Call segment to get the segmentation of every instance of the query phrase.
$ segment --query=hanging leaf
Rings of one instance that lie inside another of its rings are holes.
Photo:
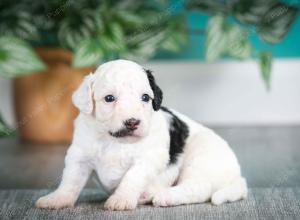
[[[270,88],[271,72],[272,57],[272,53],[268,51],[262,51],[261,53],[260,51],[259,58],[260,59],[259,61],[261,73],[261,75],[265,83],[266,87],[269,91]]]
[[[28,44],[21,40],[13,37],[3,36],[5,37],[0,37],[0,75],[7,77],[14,77],[30,73],[35,72],[41,71],[46,69],[46,66],[44,64],[35,53]]]
[[[248,33],[244,30],[238,25],[229,24],[225,20],[224,16],[216,15],[211,18],[208,23],[206,35],[206,48],[205,53],[207,61],[213,61],[217,59],[227,55],[239,59],[245,59],[251,57],[252,47],[248,39]]]
[[[284,37],[287,33],[293,21],[294,21],[298,11],[297,7],[281,3],[278,3],[272,7],[263,17],[257,29],[257,31],[260,37],[265,41],[269,43],[276,43],[283,39]]]
[[[213,61],[221,57],[226,49],[227,45],[227,38],[225,34],[226,25],[225,24],[225,20],[224,16],[218,15],[211,17],[208,22],[206,34],[205,53],[206,59],[209,61]]]
[[[87,39],[83,41],[82,41],[76,50],[74,55],[73,62],[73,66],[77,68],[91,66],[99,64],[103,57],[103,50],[101,47],[100,42],[99,44],[100,39]]]
[[[239,59],[246,59],[250,57],[251,55],[252,48],[247,35],[248,35],[247,31],[243,30],[239,25],[231,25],[227,28],[226,33],[225,33],[227,37],[226,52],[229,56]]]

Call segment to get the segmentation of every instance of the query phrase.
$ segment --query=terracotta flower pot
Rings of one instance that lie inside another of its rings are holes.
[[[94,68],[73,69],[71,66],[72,54],[64,49],[58,48],[38,48],[36,51],[44,62],[48,65],[47,71],[31,74],[14,79],[14,95],[17,125],[17,130],[21,139],[23,140],[44,143],[70,143],[73,131],[73,121],[77,114],[76,108],[72,105],[71,96],[74,91],[82,80],[83,76],[91,72]]]

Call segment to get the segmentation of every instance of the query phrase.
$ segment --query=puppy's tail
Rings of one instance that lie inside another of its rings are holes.
[[[217,191],[212,195],[211,200],[212,204],[217,205],[219,205],[225,202],[231,202],[239,200],[244,199],[247,197],[248,192],[246,180],[242,177],[240,177],[235,180],[229,185]]]

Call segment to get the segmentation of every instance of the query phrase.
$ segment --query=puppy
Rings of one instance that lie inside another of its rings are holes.
[[[212,203],[217,205],[226,202],[231,202],[245,198],[247,194],[246,180],[241,176],[239,164],[233,152],[225,141],[211,130],[175,111],[161,106],[163,95],[161,90],[156,83],[151,71],[133,62],[125,60],[116,60],[101,65],[94,73],[87,76],[72,97],[74,105],[79,109],[80,113],[74,123],[74,137],[65,159],[65,166],[62,179],[58,189],[48,195],[42,197],[35,203],[38,208],[60,208],[73,206],[87,181],[92,171],[96,172],[106,192],[110,195],[104,205],[107,210],[130,210],[136,208],[137,204],[152,202],[156,206],[172,206],[184,204],[201,203],[211,200]]]

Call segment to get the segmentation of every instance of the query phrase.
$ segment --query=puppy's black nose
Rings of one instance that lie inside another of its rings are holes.
[[[124,122],[124,124],[126,127],[127,128],[131,130],[133,130],[137,129],[138,125],[140,124],[140,120],[138,120],[134,118],[131,118],[127,120]]]

